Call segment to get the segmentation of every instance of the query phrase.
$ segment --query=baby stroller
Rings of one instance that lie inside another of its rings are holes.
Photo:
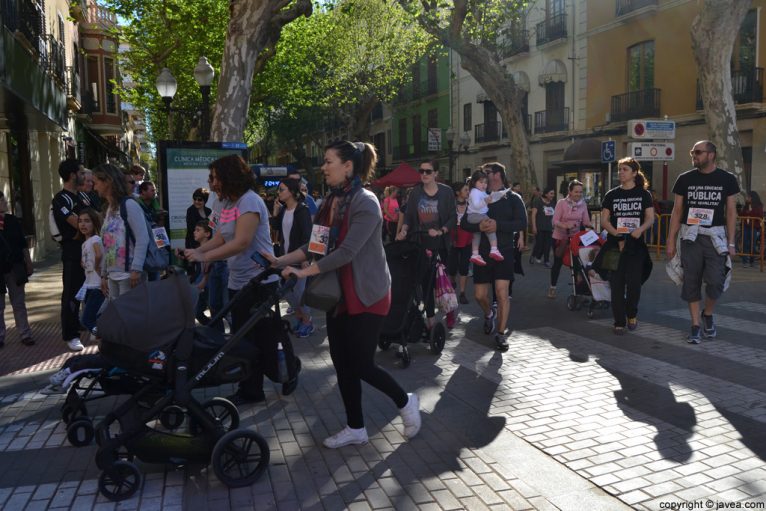
[[[445,326],[440,322],[435,323],[431,330],[427,329],[425,315],[425,296],[422,284],[427,274],[429,285],[433,289],[436,270],[436,265],[439,260],[438,254],[434,253],[429,257],[420,244],[409,241],[396,241],[385,246],[386,259],[392,279],[391,294],[391,308],[384,322],[378,344],[379,348],[385,351],[394,343],[400,344],[400,349],[397,354],[401,359],[402,367],[407,368],[411,362],[408,344],[422,341],[428,343],[432,352],[436,354],[440,354],[445,344],[446,334]]]
[[[68,438],[84,444],[94,437],[99,446],[95,460],[101,472],[98,484],[100,492],[107,498],[117,501],[129,498],[141,487],[142,475],[137,465],[133,463],[134,456],[147,463],[211,463],[216,476],[229,487],[249,486],[260,477],[268,465],[270,455],[267,442],[255,431],[239,428],[238,410],[230,401],[217,397],[201,404],[190,392],[195,388],[216,386],[243,380],[250,374],[252,360],[269,355],[253,344],[240,342],[255,325],[269,316],[271,307],[294,285],[294,278],[276,290],[272,299],[255,309],[246,324],[235,334],[228,337],[208,327],[194,327],[195,292],[182,272],[173,272],[164,280],[145,283],[108,305],[98,322],[98,330],[101,337],[99,348],[106,367],[90,375],[91,384],[83,385],[80,376],[73,382],[62,410],[62,416],[68,423]],[[119,404],[94,427],[85,407],[87,401],[114,394],[129,394],[129,398]],[[219,314],[226,314],[238,300],[273,271],[265,271],[249,283]],[[189,432],[173,432],[188,416]]]
[[[604,240],[594,232],[585,230],[579,232],[571,237],[569,241],[569,255],[572,280],[572,294],[567,297],[567,308],[571,311],[580,310],[583,305],[588,305],[587,318],[593,318],[597,309],[609,309],[611,297],[609,283],[601,278],[591,267],[600,248],[604,244]],[[595,240],[587,239],[595,236]]]

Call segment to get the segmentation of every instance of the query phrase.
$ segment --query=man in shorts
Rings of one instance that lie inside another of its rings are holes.
[[[504,261],[497,261],[489,257],[490,245],[487,236],[482,236],[479,248],[480,255],[487,261],[487,266],[474,266],[474,292],[476,300],[483,310],[485,318],[484,330],[489,336],[494,334],[495,348],[502,352],[508,351],[507,337],[509,333],[506,327],[510,310],[509,292],[510,284],[514,277],[514,234],[525,230],[527,226],[527,217],[524,203],[520,195],[509,190],[503,198],[489,205],[488,218],[479,224],[468,223],[465,215],[461,222],[461,228],[470,232],[496,232],[498,249],[504,257]],[[486,163],[482,168],[488,175],[488,192],[503,190],[508,188],[505,166],[497,162]],[[493,283],[497,304],[497,313],[492,309],[489,290]]]
[[[723,293],[728,271],[727,258],[736,254],[735,239],[737,215],[736,206],[736,197],[740,190],[736,176],[716,166],[716,148],[708,139],[695,143],[690,153],[694,169],[681,174],[673,187],[674,201],[666,247],[666,254],[669,259],[674,257],[680,247],[681,266],[683,270],[682,299],[688,302],[692,325],[687,341],[692,344],[700,344],[702,334],[706,338],[714,338],[716,334],[713,312],[715,304]],[[700,311],[702,281],[706,284],[704,311]],[[675,244],[680,230],[681,246]]]

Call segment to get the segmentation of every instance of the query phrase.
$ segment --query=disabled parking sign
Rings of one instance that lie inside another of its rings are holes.
[[[601,162],[604,163],[614,162],[616,159],[616,141],[603,141],[601,144]]]

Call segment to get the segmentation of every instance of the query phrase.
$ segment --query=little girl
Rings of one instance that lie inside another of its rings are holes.
[[[102,219],[99,213],[91,208],[86,208],[80,214],[78,220],[78,230],[77,239],[85,239],[82,248],[81,264],[85,272],[85,281],[83,287],[85,291],[83,311],[80,324],[90,333],[96,336],[96,321],[98,313],[104,301],[104,296],[101,290],[101,268],[104,248],[99,234],[102,224]]]
[[[489,195],[486,193],[487,185],[487,174],[480,170],[473,173],[469,182],[470,191],[467,209],[467,222],[474,224],[478,224],[487,219],[488,205],[505,195],[506,190],[495,192]],[[480,266],[484,266],[488,263],[479,255],[479,246],[482,232],[477,232],[473,234],[472,245],[472,255],[469,261]],[[496,261],[503,261],[504,258],[497,247],[497,237],[495,232],[486,233],[491,247],[489,256]]]

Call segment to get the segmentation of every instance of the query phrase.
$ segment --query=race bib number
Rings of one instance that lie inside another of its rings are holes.
[[[618,234],[628,234],[632,232],[640,226],[640,218],[634,217],[618,217],[617,220],[617,230]]]
[[[689,208],[687,220],[687,225],[698,225],[707,227],[712,226],[714,214],[714,209],[698,208]]]
[[[544,206],[544,208],[543,208],[545,216],[553,216],[555,211],[556,210],[552,207],[548,206]]]
[[[316,224],[312,226],[312,232],[308,247],[308,251],[319,255],[326,255],[328,248],[330,229],[328,226],[316,225]]]
[[[166,230],[164,227],[152,228],[155,243],[158,248],[163,248],[170,245],[170,241]]]

